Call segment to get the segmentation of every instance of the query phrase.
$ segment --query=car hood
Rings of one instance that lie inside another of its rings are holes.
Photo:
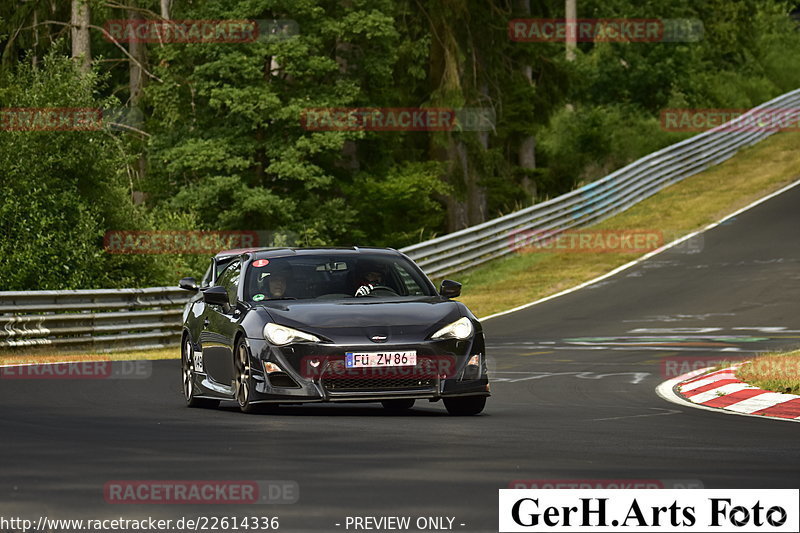
[[[325,337],[334,342],[349,343],[362,342],[375,336],[387,337],[386,342],[419,342],[440,328],[464,316],[458,302],[433,297],[424,299],[380,300],[376,301],[369,298],[323,302],[308,300],[264,302],[259,310],[265,314],[265,321],[271,321]]]

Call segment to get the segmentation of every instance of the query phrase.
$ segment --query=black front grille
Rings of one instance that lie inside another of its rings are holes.
[[[333,391],[356,390],[396,390],[427,389],[435,387],[437,382],[437,368],[435,362],[427,359],[420,359],[416,367],[391,367],[347,369],[343,360],[330,360],[321,374],[320,381],[327,390]]]
[[[355,378],[329,378],[321,381],[325,388],[330,391],[361,390],[397,390],[426,389],[434,387],[437,379],[433,378],[422,379],[416,378],[365,378],[357,377]]]

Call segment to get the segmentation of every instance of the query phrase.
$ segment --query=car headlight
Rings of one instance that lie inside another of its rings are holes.
[[[266,339],[274,345],[281,346],[295,342],[301,341],[312,342],[321,342],[319,338],[313,335],[285,326],[273,323],[267,323],[264,327],[264,335]]]
[[[432,339],[444,339],[453,338],[461,340],[469,338],[474,333],[474,327],[471,321],[467,317],[463,317],[440,329],[431,336]]]

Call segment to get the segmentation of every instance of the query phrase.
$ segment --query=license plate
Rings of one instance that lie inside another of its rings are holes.
[[[406,366],[416,366],[416,351],[402,351],[400,352],[380,352],[360,353],[346,352],[346,368],[383,367]]]

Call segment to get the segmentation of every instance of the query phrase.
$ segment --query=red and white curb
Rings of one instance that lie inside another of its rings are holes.
[[[745,361],[727,368],[708,373],[709,368],[698,370],[662,383],[656,390],[661,397],[673,403],[730,414],[773,418],[778,420],[800,422],[800,396],[796,395],[771,392],[750,385],[736,378],[735,372]]]

